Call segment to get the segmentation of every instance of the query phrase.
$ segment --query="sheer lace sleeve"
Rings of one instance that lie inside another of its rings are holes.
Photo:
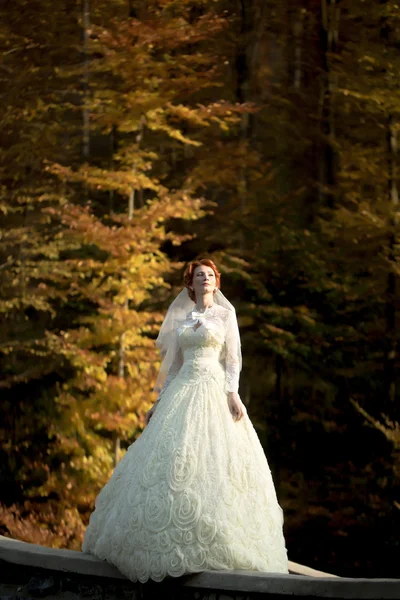
[[[169,384],[173,381],[179,372],[182,366],[183,362],[183,357],[181,349],[177,347],[176,351],[175,356],[170,367],[167,375],[158,395],[158,400],[160,398],[167,388]]]
[[[225,344],[226,385],[227,392],[238,392],[239,384],[239,378],[241,367],[241,346],[239,330],[235,312],[229,311],[227,322]]]
[[[159,398],[178,373],[183,363],[183,356],[179,341],[177,329],[171,332],[168,338],[168,346],[166,350],[161,349],[161,353],[162,361],[155,386],[154,391],[158,393]]]

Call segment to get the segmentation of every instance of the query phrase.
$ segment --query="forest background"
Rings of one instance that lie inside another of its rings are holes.
[[[144,415],[156,397],[152,391],[159,363],[153,342],[169,302],[181,288],[183,268],[190,259],[212,257],[222,272],[222,289],[237,308],[244,356],[240,392],[267,454],[285,516],[285,532],[290,560],[341,575],[383,577],[399,576],[400,459],[398,322],[399,300],[398,140],[400,109],[400,6],[389,0],[146,0],[16,0],[3,3],[0,30],[1,195],[0,200],[0,534],[49,546],[79,549],[95,496],[130,443],[139,436],[144,426]]]

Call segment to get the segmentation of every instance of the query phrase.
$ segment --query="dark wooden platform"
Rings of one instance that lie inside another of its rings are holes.
[[[298,564],[290,562],[290,575],[244,571],[209,571],[179,578],[167,578],[161,583],[150,582],[143,584],[130,582],[113,566],[92,556],[69,550],[59,550],[26,543],[0,536],[0,600],[18,600],[41,597],[50,600],[78,600],[83,599],[106,600],[141,600],[147,598],[165,600],[249,600],[267,598],[271,600],[288,596],[295,598],[345,598],[357,600],[366,599],[400,599],[400,579],[369,579],[343,578],[320,572]]]

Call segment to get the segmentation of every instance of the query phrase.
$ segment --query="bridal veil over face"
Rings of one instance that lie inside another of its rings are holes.
[[[175,359],[179,349],[178,330],[191,316],[195,308],[195,303],[190,299],[187,288],[183,288],[171,304],[167,312],[156,341],[156,346],[159,348],[162,359],[161,366],[155,386],[153,391],[160,392],[164,384],[169,371]],[[227,299],[221,291],[217,289],[213,296],[214,303],[232,311],[235,318],[229,320],[229,327],[236,330],[231,332],[237,340],[237,344],[235,361],[239,366],[239,373],[242,366],[242,355],[235,308]]]

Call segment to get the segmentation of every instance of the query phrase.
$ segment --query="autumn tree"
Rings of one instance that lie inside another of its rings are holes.
[[[33,100],[33,107],[22,94],[20,101],[24,111],[38,121],[52,142],[37,159],[36,170],[46,187],[43,191],[31,171],[27,179],[33,187],[31,196],[21,185],[19,175],[14,177],[30,218],[22,228],[5,219],[4,267],[11,284],[4,287],[4,319],[13,323],[8,334],[4,332],[3,357],[11,375],[1,384],[12,392],[16,383],[39,381],[48,373],[47,388],[31,405],[30,412],[44,404],[48,407],[37,412],[40,423],[31,423],[36,429],[40,427],[50,441],[37,448],[29,437],[28,419],[24,431],[13,436],[14,450],[19,436],[33,443],[36,469],[34,477],[30,458],[19,452],[20,464],[11,467],[25,483],[21,487],[44,497],[62,493],[65,505],[89,505],[120,455],[119,444],[132,442],[143,426],[143,411],[148,408],[157,364],[154,340],[167,297],[165,277],[182,264],[171,262],[161,248],[168,244],[176,245],[193,237],[193,233],[176,233],[169,222],[201,218],[208,207],[191,182],[190,167],[175,182],[170,174],[178,153],[203,146],[207,133],[215,138],[236,124],[241,107],[224,102],[197,102],[202,89],[217,87],[220,74],[207,42],[224,26],[224,20],[211,12],[194,19],[190,3],[183,3],[179,12],[166,2],[160,9],[157,3],[147,5],[143,21],[129,17],[118,9],[116,16],[104,25],[104,14],[71,12],[66,38],[74,48],[66,65],[58,67],[57,55],[48,54],[51,65],[32,66],[31,46],[47,48],[47,36],[56,36],[57,16],[47,24],[45,39],[35,30],[27,50],[26,77],[39,76],[38,90],[51,71],[55,89]],[[23,255],[22,265],[6,252],[12,246]],[[23,150],[31,157],[40,137],[35,137]],[[9,428],[15,432],[22,422],[18,416]],[[19,334],[14,323],[22,317],[23,324]],[[9,19],[20,24],[17,9]],[[22,282],[16,294],[15,272]],[[9,155],[18,150],[10,139]],[[4,446],[6,461],[12,446]],[[11,395],[5,400],[4,409],[11,403]],[[11,200],[4,211],[11,214]]]

